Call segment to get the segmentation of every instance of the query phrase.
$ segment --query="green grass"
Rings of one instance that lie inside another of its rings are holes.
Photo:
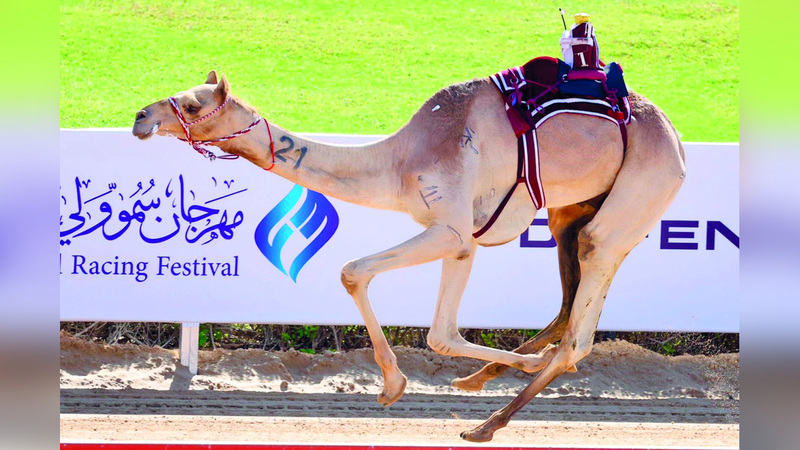
[[[666,111],[686,141],[739,141],[739,5],[731,0],[684,2],[664,0],[530,2],[526,11],[517,11],[524,1],[472,1],[378,2],[361,0],[292,2],[214,1],[125,0],[95,1],[61,0],[61,126],[66,127],[130,127],[137,109],[204,81],[210,68],[226,74],[236,95],[254,105],[266,118],[294,131],[373,134],[388,134],[401,127],[430,95],[449,84],[491,74],[541,55],[560,56],[559,38],[562,29],[556,6],[562,6],[570,13],[589,11],[596,27],[603,60],[621,62],[630,88],[645,95]]]

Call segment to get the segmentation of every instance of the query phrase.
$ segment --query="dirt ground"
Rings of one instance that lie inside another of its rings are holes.
[[[478,420],[404,419],[297,418],[190,416],[121,416],[65,415],[61,420],[62,440],[78,442],[97,439],[99,435],[111,436],[110,440],[127,441],[136,440],[212,442],[216,441],[342,444],[471,445],[458,437],[460,432],[480,425]],[[542,421],[513,421],[505,428],[498,431],[488,445],[495,446],[511,445],[540,446],[586,446],[595,445],[630,448],[674,447],[689,448],[738,448],[738,426],[722,424],[676,424]]]
[[[477,393],[466,393],[450,387],[450,380],[478,369],[483,364],[469,359],[444,357],[422,349],[396,348],[400,368],[410,378],[405,396],[390,408],[381,408],[374,400],[383,383],[371,349],[311,355],[294,351],[226,350],[201,351],[197,375],[193,376],[179,365],[176,351],[132,345],[109,346],[91,343],[61,333],[61,428],[63,440],[157,440],[428,444],[463,445],[458,433],[479,424],[527,385],[533,376],[512,369]],[[564,374],[518,414],[507,428],[497,432],[491,444],[562,445],[737,447],[739,434],[739,354],[666,357],[621,340],[597,344],[592,354],[579,364],[577,373]]]

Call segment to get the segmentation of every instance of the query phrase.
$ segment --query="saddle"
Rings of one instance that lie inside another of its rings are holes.
[[[546,197],[541,181],[538,143],[535,130],[548,119],[562,113],[583,114],[606,119],[618,125],[623,140],[623,152],[627,147],[627,125],[630,121],[630,105],[621,67],[613,62],[607,65],[599,64],[600,69],[572,69],[570,65],[559,59],[550,57],[538,57],[521,66],[511,68],[495,74],[490,77],[503,96],[509,122],[518,140],[518,160],[517,181],[484,227],[472,235],[478,238],[492,226],[510,199],[518,184],[525,183],[534,205],[538,209],[546,207]]]
[[[618,123],[628,124],[630,120],[630,114],[627,89],[624,81],[622,68],[614,62],[604,66],[599,70],[573,70],[562,60],[550,57],[538,57],[521,66],[508,69],[491,76],[492,80],[503,95],[509,120],[515,133],[519,137],[529,130],[537,128],[547,119],[560,112],[581,113],[604,116]]]

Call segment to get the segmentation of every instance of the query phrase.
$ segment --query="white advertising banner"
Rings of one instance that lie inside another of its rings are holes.
[[[392,247],[423,231],[405,214],[352,205],[299,187],[243,160],[209,162],[175,139],[158,137],[143,143],[124,130],[61,130],[61,321],[132,321],[307,324],[331,325],[364,323],[354,303],[339,281],[343,263]],[[738,332],[739,180],[739,144],[690,144],[686,146],[688,174],[684,187],[664,217],[622,265],[609,292],[599,328],[603,330],[695,331]],[[555,317],[562,301],[555,245],[546,225],[546,211],[540,211],[532,226],[516,240],[503,246],[479,249],[459,315],[459,327],[540,329]],[[437,262],[380,274],[370,284],[370,299],[382,325],[431,326],[438,289],[441,263]],[[316,139],[352,143],[364,141],[371,137],[315,135]]]

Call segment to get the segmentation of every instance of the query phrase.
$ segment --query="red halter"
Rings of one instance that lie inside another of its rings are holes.
[[[270,141],[270,150],[272,158],[272,165],[264,170],[271,170],[275,164],[274,144],[268,122],[260,116],[251,124],[245,128],[239,131],[223,137],[207,140],[192,140],[189,127],[200,122],[205,120],[221,110],[227,104],[231,97],[227,96],[226,100],[216,108],[207,114],[191,122],[187,122],[181,111],[177,101],[174,97],[170,97],[168,100],[176,115],[184,131],[185,138],[177,138],[190,144],[196,151],[212,161],[216,159],[236,159],[240,156],[228,154],[220,156],[216,156],[213,152],[202,146],[226,141],[245,134],[249,132],[253,129],[263,120],[267,128]]]

